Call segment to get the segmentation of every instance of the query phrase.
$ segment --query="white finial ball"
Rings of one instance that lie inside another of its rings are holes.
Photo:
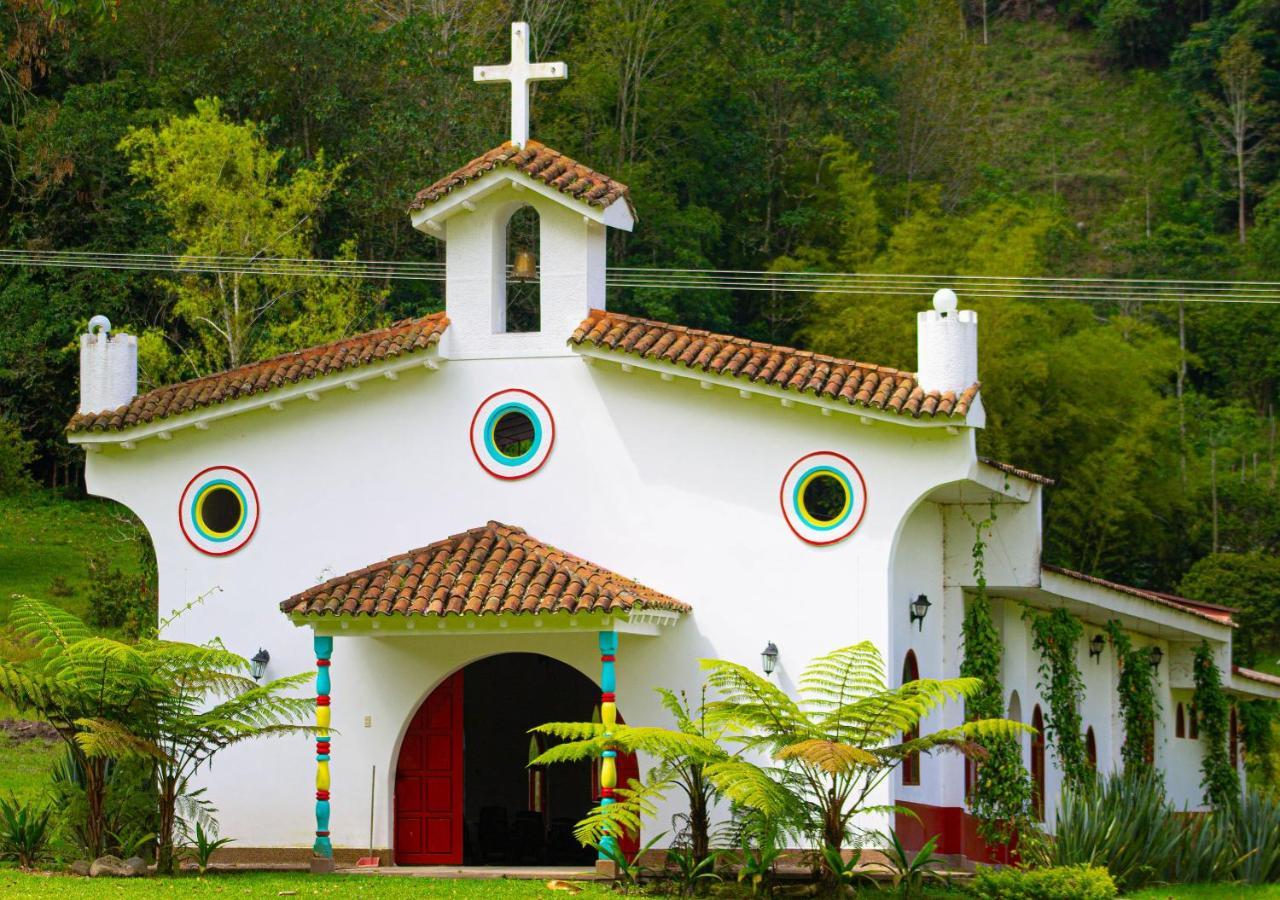
[[[933,298],[933,305],[935,310],[941,313],[951,313],[955,312],[958,306],[958,299],[956,293],[952,290],[948,288],[941,288],[934,293]]]

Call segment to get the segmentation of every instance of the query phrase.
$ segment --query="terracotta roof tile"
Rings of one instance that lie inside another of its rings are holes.
[[[1280,686],[1280,677],[1259,671],[1243,667],[1233,664],[1232,669],[1233,673],[1243,678],[1266,684],[1276,686]]]
[[[976,383],[957,396],[953,392],[923,392],[912,373],[785,347],[594,309],[571,336],[571,343],[631,354],[719,374],[861,406],[921,417],[964,417],[980,388]]]
[[[1023,479],[1049,486],[1053,486],[1056,482],[1053,478],[1035,473],[1004,462],[999,461],[985,456],[978,456],[978,461],[983,464],[996,469]]]
[[[1129,586],[1061,567],[1049,565],[1042,565],[1043,570],[1143,599],[1220,624],[1235,627],[1230,608],[1202,603],[1174,595],[1156,591]]]
[[[435,313],[421,318],[401,321],[390,326],[327,344],[305,349],[178,384],[158,388],[134,398],[130,403],[116,409],[94,413],[77,413],[68,424],[68,432],[109,431],[120,430],[264,392],[308,379],[356,368],[427,348],[437,343],[450,322],[443,313]]]
[[[445,197],[448,193],[500,167],[512,168],[590,206],[604,209],[621,199],[636,218],[627,186],[591,169],[536,141],[529,140],[523,150],[509,141],[487,152],[417,193],[409,207],[410,211],[423,209]]]
[[[284,613],[308,616],[339,615],[442,616],[452,614],[511,614],[541,612],[620,612],[635,609],[656,609],[687,613],[691,606],[537,540],[521,529],[492,521],[485,525],[325,582],[283,601],[279,606]]]

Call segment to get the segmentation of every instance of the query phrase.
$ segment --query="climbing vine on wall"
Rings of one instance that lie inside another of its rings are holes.
[[[1024,617],[1030,621],[1033,637],[1033,645],[1040,655],[1038,688],[1049,706],[1045,721],[1046,738],[1050,738],[1067,786],[1078,789],[1087,782],[1092,772],[1087,759],[1083,738],[1081,710],[1084,694],[1084,682],[1077,664],[1078,643],[1083,633],[1083,625],[1064,609],[1058,608],[1047,614],[1038,614],[1027,608]]]
[[[1257,700],[1238,704],[1238,714],[1243,741],[1248,751],[1246,763],[1252,785],[1260,786],[1267,792],[1274,792],[1276,769],[1274,756],[1275,738],[1273,724],[1277,716],[1277,702],[1268,700]]]
[[[1157,704],[1155,689],[1155,671],[1151,664],[1151,647],[1136,648],[1114,619],[1106,625],[1119,669],[1119,700],[1125,736],[1121,752],[1124,770],[1132,773],[1154,771],[1155,727]]]
[[[982,687],[965,701],[966,719],[1003,718],[1005,714],[1001,676],[1002,644],[992,618],[990,601],[986,591],[984,534],[989,531],[995,520],[995,508],[993,503],[988,518],[979,521],[969,518],[976,531],[972,554],[976,591],[967,604],[963,624],[963,657],[960,668],[960,676],[981,679]],[[990,738],[981,742],[986,755],[975,768],[969,801],[971,811],[978,820],[980,836],[991,844],[1007,842],[1026,818],[1031,796],[1031,785],[1018,742],[1011,738]]]
[[[1221,673],[1214,659],[1213,652],[1207,641],[1203,641],[1194,650],[1194,708],[1199,717],[1199,734],[1203,745],[1201,786],[1207,803],[1219,809],[1236,807],[1239,791],[1237,776],[1230,762],[1228,748],[1230,712],[1230,704],[1222,686]]]

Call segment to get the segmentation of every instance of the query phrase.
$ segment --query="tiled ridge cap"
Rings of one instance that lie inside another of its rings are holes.
[[[978,461],[983,464],[1023,479],[1049,486],[1055,485],[1055,479],[1020,468],[1009,463],[1002,462],[986,456],[978,456]]]
[[[423,209],[445,197],[448,193],[500,167],[509,167],[589,206],[604,209],[620,199],[625,201],[632,217],[636,218],[627,186],[578,162],[571,158],[534,140],[529,140],[523,149],[508,141],[475,158],[416,194],[409,206],[411,212]]]
[[[1232,673],[1246,679],[1275,686],[1280,686],[1280,677],[1263,672],[1232,664]]]
[[[569,342],[653,359],[829,399],[915,417],[962,418],[967,414],[981,386],[976,383],[961,392],[924,392],[912,372],[787,347],[593,308],[571,337]]]
[[[1058,566],[1042,564],[1043,570],[1147,600],[1215,623],[1237,627],[1229,614],[1213,614],[1194,601],[1158,592],[1126,585]]]
[[[493,613],[613,612],[644,608],[688,613],[691,606],[538,540],[520,528],[494,521],[337,577],[299,593],[280,603],[282,613],[306,616],[381,615],[432,616]]]
[[[93,413],[76,413],[68,423],[68,433],[117,431],[254,395],[321,376],[356,368],[424,349],[438,343],[450,321],[442,311],[418,318],[402,320],[387,327],[292,352],[176,384],[160,387],[139,395],[120,408]]]

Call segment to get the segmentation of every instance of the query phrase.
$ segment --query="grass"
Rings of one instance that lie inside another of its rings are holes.
[[[39,738],[19,742],[4,732],[0,732],[0,797],[37,801],[43,796],[50,783],[50,772],[57,758],[62,754],[64,745],[61,740],[50,741]]]
[[[1124,896],[1146,900],[1165,900],[1171,898],[1194,900],[1235,900],[1235,898],[1260,898],[1260,900],[1277,900],[1280,896],[1280,885],[1243,885],[1210,884],[1206,885],[1181,885],[1150,889]]]
[[[138,573],[139,561],[132,517],[118,504],[98,499],[68,500],[50,491],[35,490],[19,495],[0,498],[0,621],[6,621],[14,594],[24,594],[53,602],[83,618],[87,608],[89,582],[87,559],[94,551],[106,554],[114,566],[129,574]]]
[[[64,900],[79,898],[167,898],[180,894],[185,897],[221,897],[229,895],[257,897],[291,896],[345,898],[495,898],[570,897],[569,893],[549,890],[543,881],[487,880],[450,880],[387,876],[343,875],[314,876],[304,873],[220,873],[202,878],[193,875],[174,878],[154,878],[132,881],[23,874],[12,870],[0,870],[0,896],[11,898],[58,898]],[[580,883],[580,898],[609,896],[612,892],[603,885]]]

